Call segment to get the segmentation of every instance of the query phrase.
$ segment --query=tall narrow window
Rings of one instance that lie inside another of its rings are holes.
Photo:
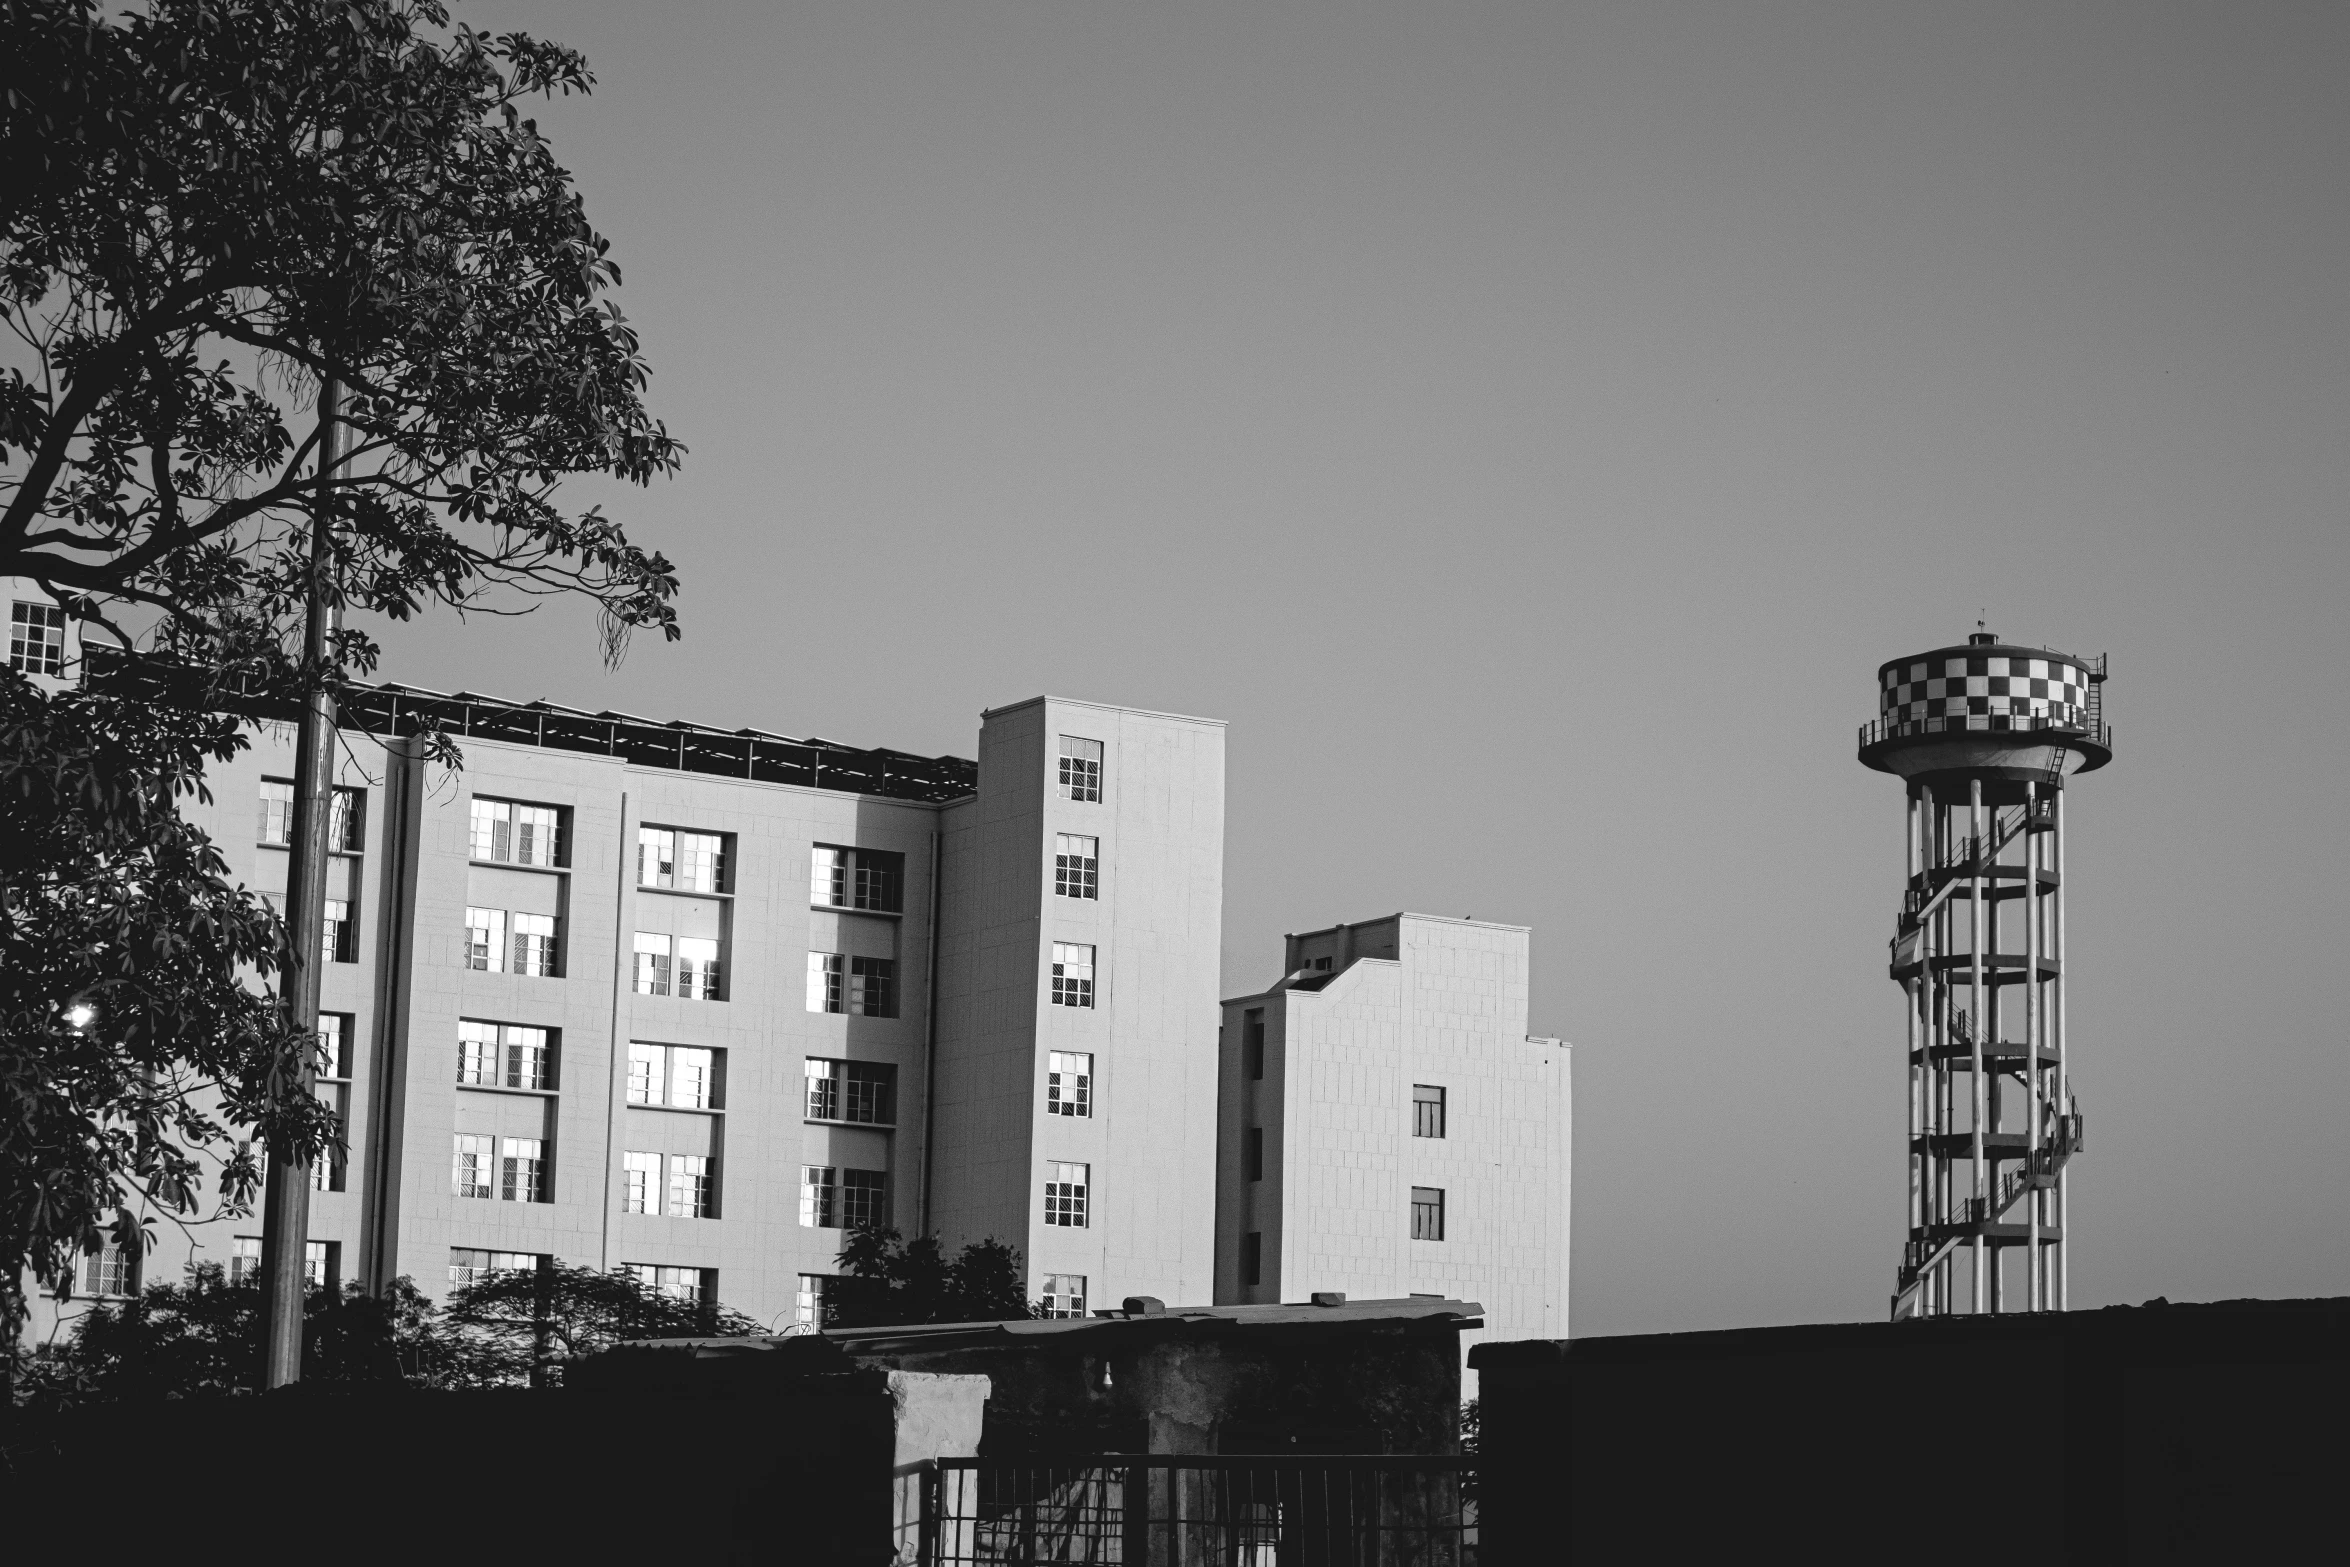
[[[1088,1227],[1089,1165],[1082,1163],[1052,1162],[1047,1164],[1047,1178],[1045,1184],[1045,1221],[1048,1226],[1069,1227]]]
[[[501,1152],[500,1195],[502,1200],[531,1203],[545,1200],[543,1139],[506,1138]]]
[[[1445,1194],[1443,1189],[1413,1187],[1411,1195],[1411,1233],[1414,1240],[1441,1241],[1445,1240]]]
[[[1265,1032],[1264,1009],[1254,1008],[1244,1011],[1243,1037],[1244,1073],[1250,1081],[1262,1081],[1265,1075]]]
[[[454,1141],[453,1187],[460,1198],[488,1199],[494,1196],[492,1176],[493,1139],[486,1135],[456,1134]]]
[[[1246,1232],[1241,1236],[1240,1259],[1241,1283],[1246,1286],[1256,1286],[1262,1283],[1262,1232]]]
[[[712,938],[678,937],[675,942],[676,958],[677,994],[682,998],[714,1001],[720,999],[720,966],[717,941]]]
[[[339,1276],[339,1243],[330,1241],[306,1241],[305,1246],[304,1268],[306,1289],[333,1289]]]
[[[1244,1130],[1243,1154],[1244,1178],[1248,1181],[1254,1182],[1263,1180],[1264,1164],[1264,1130],[1260,1127],[1251,1127]]]
[[[364,792],[355,788],[335,787],[330,796],[328,843],[330,851],[344,853],[359,853],[362,847]]]
[[[802,1324],[820,1328],[827,1325],[826,1296],[833,1276],[801,1273],[797,1277],[797,1290],[795,1298],[795,1320]]]
[[[846,1011],[846,963],[842,955],[810,952],[808,956],[807,991],[807,1010],[811,1012],[842,1013]]]
[[[672,1107],[696,1110],[714,1108],[716,1101],[715,1051],[699,1047],[672,1047],[669,1052],[667,1103]]]
[[[265,779],[260,784],[257,841],[265,845],[287,846],[291,845],[294,798],[294,785],[291,780]]]
[[[467,968],[480,971],[503,972],[506,960],[506,914],[504,910],[469,907],[465,911]]]
[[[554,1052],[547,1029],[504,1024],[500,1030],[500,1045],[503,1058],[503,1087],[549,1091],[555,1087]]]
[[[838,1170],[834,1167],[803,1166],[801,1173],[799,1210],[802,1227],[839,1228],[838,1195]]]
[[[553,807],[511,801],[476,798],[471,803],[470,848],[473,859],[550,867],[561,863],[560,813]]]
[[[232,1285],[259,1283],[262,1241],[260,1236],[239,1236],[232,1238],[228,1267],[228,1282]]]
[[[1050,1318],[1083,1318],[1086,1313],[1086,1276],[1071,1274],[1048,1274],[1043,1277],[1040,1301],[1043,1316]]]
[[[514,933],[514,973],[551,978],[557,973],[557,955],[554,916],[516,912],[512,917]]]
[[[322,945],[324,961],[347,963],[356,961],[356,934],[349,900],[327,899],[325,903],[325,919]]]
[[[353,1018],[349,1014],[320,1012],[318,1034],[320,1055],[317,1076],[323,1079],[336,1080],[349,1076],[349,1043],[352,1033]]]
[[[903,854],[899,852],[818,844],[812,849],[810,899],[815,906],[892,913],[903,912]]]
[[[29,674],[62,677],[64,671],[65,617],[62,607],[36,601],[14,600],[12,604],[10,627],[10,668]]]
[[[458,1027],[459,1042],[458,1083],[475,1085],[493,1085],[499,1080],[499,1046],[497,1025],[471,1020],[460,1020]]]
[[[1046,1091],[1048,1113],[1079,1118],[1090,1117],[1092,1053],[1049,1052]]]
[[[635,937],[634,990],[639,994],[670,995],[673,988],[672,938],[665,934],[638,932]]]
[[[664,1090],[666,1051],[660,1046],[632,1042],[629,1052],[629,1071],[627,1098],[630,1103],[651,1105],[661,1102]]]
[[[1413,1088],[1413,1136],[1423,1138],[1446,1138],[1446,1091],[1442,1086],[1415,1084]]]
[[[708,1218],[713,1216],[713,1184],[711,1174],[711,1161],[708,1156],[671,1155],[669,1161],[668,1210],[672,1216],[691,1218]]]
[[[1089,944],[1057,943],[1053,943],[1051,1003],[1060,1006],[1091,1008],[1094,1004],[1094,967],[1095,947]]]
[[[1055,864],[1055,891],[1058,896],[1088,900],[1098,900],[1098,836],[1059,834],[1057,838]]]
[[[1083,802],[1099,802],[1102,797],[1103,771],[1103,747],[1100,741],[1064,735],[1060,737],[1059,792],[1062,798]]]
[[[624,1153],[623,1170],[623,1212],[637,1214],[658,1214],[660,1209],[661,1155],[656,1152],[629,1151]]]

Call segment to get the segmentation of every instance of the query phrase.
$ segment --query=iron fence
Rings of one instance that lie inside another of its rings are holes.
[[[1478,1562],[1474,1458],[1361,1456],[1183,1456],[1110,1454],[1017,1462],[941,1459],[928,1477],[921,1560],[930,1567],[1009,1567],[1013,1564],[1116,1564],[1120,1567],[1473,1567]]]

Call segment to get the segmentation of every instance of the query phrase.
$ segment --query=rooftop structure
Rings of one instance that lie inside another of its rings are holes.
[[[2083,1148],[2083,1121],[2072,1090],[2065,982],[2064,791],[2067,779],[2111,761],[2111,733],[2103,721],[2104,661],[2004,643],[1981,630],[1965,643],[1885,663],[1878,674],[1880,716],[1859,731],[1859,760],[1905,780],[1908,803],[1906,883],[1891,945],[1890,973],[1907,998],[1909,1232],[1891,1301],[1892,1316],[2065,1309],[2068,1301],[2066,1162]]]

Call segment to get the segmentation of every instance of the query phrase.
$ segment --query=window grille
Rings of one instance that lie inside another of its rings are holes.
[[[63,677],[66,615],[61,607],[36,601],[15,600],[12,604],[10,631],[10,668],[27,674]]]
[[[514,944],[514,972],[528,976],[553,977],[557,972],[557,950],[554,916],[519,913],[513,914]]]
[[[717,941],[712,938],[678,937],[675,942],[676,957],[677,994],[682,998],[714,1001],[720,999],[720,967]]]
[[[1055,864],[1055,895],[1076,899],[1098,900],[1098,836],[1059,834],[1057,838]]]
[[[1103,769],[1103,747],[1100,741],[1064,735],[1060,737],[1059,791],[1062,798],[1082,802],[1099,802],[1102,797]]]
[[[841,1170],[841,1227],[850,1230],[882,1227],[887,1221],[885,1194],[886,1180],[884,1172],[850,1169]]]
[[[455,1134],[453,1181],[455,1193],[461,1198],[489,1199],[493,1196],[492,1175],[493,1139],[486,1135]]]
[[[668,1210],[673,1216],[691,1218],[708,1218],[713,1216],[713,1186],[709,1156],[671,1155],[669,1159]]]
[[[501,1200],[534,1203],[545,1201],[543,1143],[542,1139],[508,1138],[503,1141],[501,1160]]]
[[[82,1281],[83,1293],[96,1297],[127,1297],[137,1293],[137,1253],[107,1242],[100,1250],[85,1255]]]
[[[1442,1242],[1445,1238],[1445,1192],[1441,1189],[1413,1187],[1411,1198],[1412,1239]]]
[[[1093,1059],[1091,1053],[1049,1052],[1046,1092],[1048,1113],[1079,1118],[1090,1117],[1090,1083]]]
[[[1086,1276],[1069,1274],[1048,1274],[1043,1277],[1040,1304],[1043,1316],[1050,1318],[1084,1318],[1086,1314]]]
[[[1089,1166],[1082,1163],[1053,1162],[1048,1164],[1045,1188],[1045,1221],[1048,1226],[1069,1227],[1088,1227]]]
[[[466,936],[466,967],[476,971],[503,972],[506,958],[506,913],[502,910],[468,907],[465,912]]]
[[[1051,980],[1052,984],[1051,1003],[1060,1006],[1091,1008],[1094,1004],[1094,967],[1095,949],[1093,945],[1055,942],[1053,946]]]

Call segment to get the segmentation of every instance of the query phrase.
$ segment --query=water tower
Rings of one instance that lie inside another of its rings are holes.
[[[1860,762],[1905,779],[1908,802],[1905,891],[1892,944],[1890,973],[1908,998],[1908,1236],[1892,1301],[1893,1318],[2067,1307],[2066,1162],[2083,1148],[2082,1119],[2070,1088],[2066,1030],[2064,796],[2066,778],[2110,762],[2111,732],[2102,722],[2105,661],[2005,643],[1980,629],[1966,643],[1892,661],[1879,669],[1879,717],[1859,731]]]

